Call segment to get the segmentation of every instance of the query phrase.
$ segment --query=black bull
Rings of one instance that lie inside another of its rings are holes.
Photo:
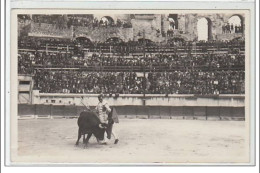
[[[107,134],[107,136],[110,140],[111,136],[112,128],[114,121],[113,123],[112,116],[112,111],[109,113],[108,118],[108,124],[104,126],[107,128],[100,128],[100,125],[101,123],[96,113],[91,111],[87,111],[81,112],[77,122],[79,128],[78,131],[78,138],[76,142],[76,145],[78,145],[81,137],[83,134],[83,142],[86,146],[87,145],[89,140],[92,135],[92,134],[96,137],[97,141],[102,140],[104,140],[104,133],[106,130]],[[85,134],[87,134],[87,138],[85,140]]]

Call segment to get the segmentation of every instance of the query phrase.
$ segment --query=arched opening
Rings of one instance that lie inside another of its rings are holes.
[[[89,38],[81,36],[79,37],[77,37],[76,40],[78,43],[91,44],[92,44],[92,42]]]
[[[81,36],[76,38],[75,37],[76,49],[78,50],[82,50],[84,48],[88,48],[93,46],[93,43],[92,42],[89,38]]]
[[[105,42],[106,43],[114,45],[121,44],[125,42],[120,38],[118,37],[112,37],[108,38]]]
[[[152,40],[148,39],[140,38],[139,40],[138,38],[138,43],[141,44],[148,46],[150,46],[154,45],[154,42]]]
[[[169,14],[168,18],[169,22],[169,27],[170,27],[175,30],[176,29],[178,29],[178,14]]]
[[[169,37],[173,37],[174,31],[175,30],[179,29],[178,28],[178,14],[169,14],[168,18],[169,24],[167,32],[167,36]]]
[[[169,38],[168,42],[185,42],[185,38],[181,37],[174,37],[170,39]]]
[[[230,17],[227,24],[226,25],[226,29],[227,29],[229,33],[243,33],[244,27],[243,20],[242,16],[238,15],[234,15]]]
[[[100,23],[102,26],[109,26],[114,25],[114,21],[112,17],[108,16],[105,16],[101,18]]]
[[[212,40],[212,23],[210,19],[206,18],[202,18],[198,20],[197,25],[198,41],[204,40],[205,41]]]

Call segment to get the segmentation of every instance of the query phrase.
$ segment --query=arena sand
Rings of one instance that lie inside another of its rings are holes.
[[[246,144],[245,121],[215,121],[195,120],[151,119],[121,119],[119,124],[116,124],[116,130],[121,139],[117,145],[114,144],[114,139],[110,140],[107,145],[99,145],[94,137],[91,138],[88,147],[84,149],[81,138],[79,146],[75,146],[78,128],[77,123],[77,119],[30,119],[28,120],[18,120],[18,157],[12,160],[18,163],[112,163],[210,163],[236,163],[247,162],[249,158],[249,152]]]

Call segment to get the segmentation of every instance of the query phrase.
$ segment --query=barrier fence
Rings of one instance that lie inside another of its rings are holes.
[[[135,118],[152,119],[156,118],[161,119],[200,119],[211,120],[209,119],[216,120],[245,120],[245,107],[219,107],[197,106],[114,106],[120,118]],[[26,104],[18,104],[18,116],[20,119],[27,118],[56,118],[60,117],[65,118],[74,118],[78,117],[80,113],[84,110],[84,106],[66,105],[48,105],[36,104],[32,105]],[[91,109],[95,109],[92,106]]]

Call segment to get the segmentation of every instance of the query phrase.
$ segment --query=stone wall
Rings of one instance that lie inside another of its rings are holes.
[[[178,14],[178,29],[174,32],[185,39],[190,41],[197,40],[198,33],[197,30],[197,24],[200,19],[205,18],[208,20],[211,28],[211,39],[216,40],[220,40],[224,38],[228,40],[241,36],[241,34],[237,34],[232,36],[218,36],[223,34],[222,31],[222,26],[227,23],[230,18],[235,15],[239,16],[243,24],[245,19],[243,14]],[[138,39],[143,37],[143,33],[145,33],[145,38],[149,39],[155,42],[159,42],[167,39],[162,37],[161,33],[157,35],[156,29],[167,32],[169,26],[168,15],[163,15],[157,14],[152,17],[148,15],[147,20],[145,17],[132,19],[133,30],[134,40],[138,40]]]
[[[161,34],[160,34],[162,29],[161,24],[161,16],[159,13],[158,15],[148,16],[135,16],[135,19],[132,19],[131,22],[132,23],[134,40],[136,41],[141,38],[144,38],[149,39],[155,42],[158,42],[161,38]],[[157,33],[156,29],[160,31],[160,33]]]
[[[127,42],[127,41],[132,40],[133,36],[133,28],[112,27],[98,27],[94,28],[88,27],[74,27],[74,36],[76,37],[83,36],[88,38],[92,41],[99,42],[97,41],[103,42],[112,37],[118,37]]]
[[[126,41],[133,40],[137,40],[144,37],[151,40],[155,42],[161,42],[166,40],[167,38],[162,36],[162,30],[166,33],[169,28],[168,14],[113,14],[109,15],[115,22],[119,19],[123,22],[132,23],[132,28],[104,27],[98,27],[94,28],[88,27],[74,27],[75,31],[73,33],[73,29],[66,29],[58,30],[53,26],[49,24],[40,24],[42,25],[31,23],[31,31],[28,35],[35,36],[45,36],[68,37],[72,37],[72,33],[75,37],[80,36],[84,36],[91,39],[93,41],[104,41],[111,37],[118,37]],[[227,23],[230,18],[235,15],[240,17],[243,25],[245,18],[243,14],[188,14],[184,14],[180,13],[178,16],[178,29],[173,33],[176,33],[187,40],[192,41],[196,40],[198,36],[197,25],[198,21],[203,18],[207,19],[210,25],[211,30],[210,39],[217,40],[225,39],[229,40],[233,38],[241,36],[241,34],[234,35],[230,34],[232,36],[223,36],[222,30],[222,26]],[[95,16],[99,21],[102,17],[109,16],[102,14],[95,14],[94,18]]]
[[[33,21],[30,25],[30,30],[28,34],[29,36],[42,37],[48,37],[65,38],[72,38],[72,28],[59,28],[56,26],[51,24],[41,23],[33,23]]]

